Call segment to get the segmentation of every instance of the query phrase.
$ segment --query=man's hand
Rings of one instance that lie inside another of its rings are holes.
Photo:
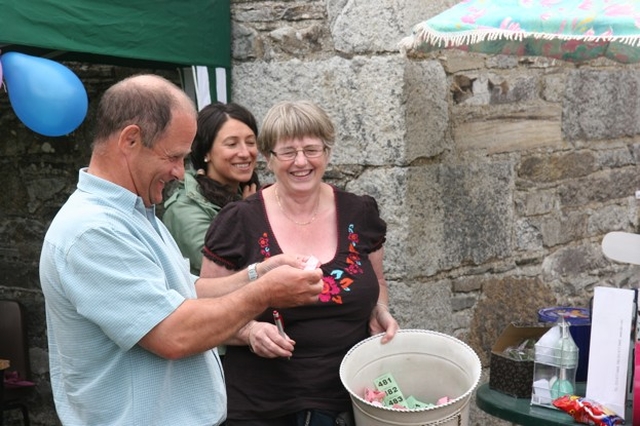
[[[315,257],[308,255],[279,254],[268,258],[258,264],[257,268],[259,276],[260,276],[280,266],[287,265],[300,269],[307,269],[308,262],[315,263],[314,266],[319,267],[319,261],[315,260],[314,262]]]
[[[292,307],[297,306],[314,303],[318,301],[318,296],[323,289],[322,272],[320,269],[308,270],[304,270],[292,267],[288,265],[284,265],[276,268],[261,277],[265,287],[265,295],[269,301],[269,306],[280,308]]]

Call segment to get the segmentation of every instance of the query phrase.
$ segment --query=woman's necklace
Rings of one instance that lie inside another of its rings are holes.
[[[286,218],[290,221],[297,225],[301,226],[305,226],[311,224],[316,218],[318,212],[319,206],[319,196],[313,214],[310,220],[303,222],[299,222],[288,216],[283,207],[277,190],[277,185],[274,189],[276,201],[281,211]]]

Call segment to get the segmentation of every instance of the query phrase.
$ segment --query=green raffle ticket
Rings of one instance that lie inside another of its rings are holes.
[[[374,383],[378,391],[384,391],[385,395],[383,402],[383,406],[391,407],[395,405],[399,405],[409,409],[420,408],[427,408],[435,405],[421,402],[412,396],[405,398],[402,392],[396,382],[392,374],[388,373],[382,375],[375,379]]]

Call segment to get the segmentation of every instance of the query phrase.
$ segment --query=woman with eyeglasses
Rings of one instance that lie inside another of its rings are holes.
[[[339,377],[339,365],[350,347],[371,335],[384,332],[383,343],[393,338],[399,326],[389,311],[387,286],[383,273],[383,247],[387,225],[380,217],[376,201],[370,196],[353,194],[323,182],[335,138],[334,126],[324,109],[309,101],[279,102],[266,113],[257,144],[275,178],[275,183],[264,187],[253,196],[225,207],[212,223],[205,237],[202,277],[220,277],[249,266],[250,280],[268,272],[267,259],[280,253],[313,257],[318,260],[308,266],[322,268],[324,289],[316,305],[278,310],[284,326],[280,331],[274,322],[274,309],[268,309],[242,329],[228,343],[224,363],[228,400],[227,426],[318,426],[348,424],[352,416],[350,398]]]

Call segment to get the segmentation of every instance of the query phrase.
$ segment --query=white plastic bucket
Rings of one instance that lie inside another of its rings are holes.
[[[343,384],[350,394],[357,426],[385,426],[390,425],[413,426],[468,426],[469,402],[473,392],[479,383],[481,372],[481,363],[476,353],[465,343],[451,336],[434,331],[405,329],[400,330],[392,340],[385,344],[381,343],[382,334],[370,337],[355,345],[345,356],[340,367],[340,377]],[[374,405],[364,399],[364,388],[374,389],[374,380],[385,373],[391,373],[405,397],[411,395],[424,403],[434,403],[443,396],[449,396],[449,402],[435,407],[403,410]]]

